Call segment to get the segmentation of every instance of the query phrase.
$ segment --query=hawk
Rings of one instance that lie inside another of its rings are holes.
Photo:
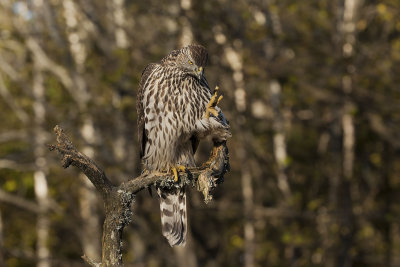
[[[205,78],[204,71],[207,63],[208,53],[202,45],[190,45],[178,50],[174,50],[158,63],[150,63],[143,71],[139,85],[137,100],[138,128],[138,133],[140,149],[140,154],[145,170],[152,171],[172,172],[177,186],[172,189],[158,186],[157,191],[160,198],[162,232],[171,246],[180,245],[185,245],[187,229],[186,206],[186,199],[185,188],[177,184],[179,171],[185,171],[185,167],[195,167],[194,155],[200,139],[211,134],[213,139],[224,140],[230,136],[228,123],[220,109],[216,106],[223,96],[217,97],[217,92],[212,93]]]

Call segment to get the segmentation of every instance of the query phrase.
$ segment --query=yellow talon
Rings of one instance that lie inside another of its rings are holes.
[[[179,165],[176,167],[179,171],[184,172],[186,171],[186,167],[182,165]]]
[[[177,183],[178,181],[178,171],[185,172],[186,170],[187,169],[183,166],[181,165],[177,165],[179,166],[173,167],[171,168],[174,175],[174,182]]]
[[[218,112],[215,108],[219,103],[222,99],[223,98],[222,94],[221,96],[218,97],[218,94],[219,87],[217,85],[214,91],[214,95],[211,98],[208,104],[207,105],[205,117],[206,118],[208,119],[210,117],[210,113],[216,117],[218,116]],[[217,100],[217,97],[219,98]]]
[[[178,182],[178,177],[177,170],[174,166],[172,169],[174,176],[174,181],[177,182]]]
[[[216,105],[220,104],[219,103],[223,98],[222,94],[221,97],[220,95],[217,101]]]
[[[210,117],[210,113],[214,115],[216,117],[218,116],[218,112],[214,107],[211,107],[207,108],[207,109],[205,117],[208,119]]]

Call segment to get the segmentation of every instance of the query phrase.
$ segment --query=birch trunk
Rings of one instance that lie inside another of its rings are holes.
[[[352,112],[354,109],[354,105],[350,99],[350,95],[353,90],[353,82],[352,75],[355,69],[351,59],[354,54],[354,47],[356,39],[355,31],[356,27],[356,12],[358,4],[358,0],[344,0],[343,19],[340,26],[340,32],[342,41],[342,57],[350,62],[346,66],[346,71],[342,77],[342,88],[344,95],[344,103],[342,111],[341,121],[343,141],[342,146],[342,168],[343,178],[341,182],[340,194],[341,198],[338,203],[338,208],[342,215],[338,219],[341,230],[340,237],[340,245],[338,244],[339,253],[336,262],[336,266],[352,266],[352,260],[350,251],[353,241],[353,235],[355,226],[353,220],[353,202],[356,197],[356,192],[353,179],[354,159],[355,130],[354,123],[354,116]]]
[[[347,96],[353,91],[353,85],[352,74],[355,70],[354,64],[350,63],[346,66],[347,71],[342,78],[342,86],[346,99],[345,98],[344,111],[342,117],[343,141],[343,174],[346,179],[351,179],[353,174],[354,156],[355,130],[354,125],[354,119],[352,113],[353,105]],[[343,20],[341,30],[342,35],[344,40],[342,48],[343,56],[345,58],[349,58],[353,56],[354,52],[354,47],[356,39],[355,32],[356,24],[356,9],[358,5],[358,0],[345,0],[344,7]]]
[[[34,127],[34,154],[35,162],[34,183],[34,189],[36,198],[39,205],[39,212],[37,216],[37,223],[36,227],[37,235],[36,253],[37,259],[37,267],[50,267],[50,251],[48,245],[50,221],[47,214],[49,205],[48,186],[46,174],[47,172],[47,161],[45,157],[45,149],[46,139],[45,141],[46,132],[44,126],[46,114],[45,105],[45,89],[43,83],[42,71],[38,62],[37,58],[34,59],[33,82],[33,97],[34,101],[33,105],[34,119],[35,126]]]
[[[288,205],[292,196],[288,174],[288,159],[286,135],[289,120],[286,120],[290,111],[282,107],[282,84],[275,78],[271,76],[267,87],[270,99],[270,105],[273,112],[272,126],[274,131],[273,138],[273,151],[276,164],[276,168],[277,186],[283,197],[280,204],[284,207]],[[270,27],[273,34],[273,38],[271,38],[270,42],[265,44],[266,57],[272,60],[273,56],[278,56],[282,51],[280,41],[284,33],[279,13],[279,9],[275,8],[278,1],[269,0],[267,3],[267,11],[265,15],[270,23]],[[288,244],[286,250],[285,257],[290,264],[290,266],[298,266],[297,257],[296,246],[292,244]]]
[[[85,69],[85,63],[87,54],[85,44],[85,38],[87,35],[83,27],[79,27],[78,22],[83,20],[83,16],[79,12],[73,1],[69,0],[63,0],[64,16],[66,24],[66,31],[69,43],[69,49],[77,69],[72,71],[72,79],[76,87],[78,98],[74,98],[77,100],[77,105],[80,110],[81,114],[85,114],[83,117],[83,123],[80,130],[81,135],[85,145],[81,150],[89,157],[94,158],[94,151],[92,146],[96,143],[96,139],[92,116],[87,114],[87,107],[90,97],[87,84],[83,76]],[[92,183],[81,173],[80,178],[84,185],[80,189],[80,214],[84,222],[82,231],[80,235],[83,249],[85,255],[92,259],[100,259],[101,229],[98,211],[97,208],[99,200]]]
[[[101,228],[98,211],[97,207],[98,207],[99,200],[94,188],[93,184],[89,181],[85,175],[81,173],[79,176],[83,184],[80,188],[80,197],[79,201],[80,205],[80,213],[81,217],[84,222],[81,237],[82,244],[85,255],[92,259],[96,260],[100,259],[101,243],[101,234],[100,230]],[[86,144],[82,149],[83,153],[89,157],[94,159],[94,151],[91,145],[95,139],[94,134],[94,129],[92,120],[90,118],[86,118],[81,128],[81,135]]]
[[[234,95],[235,105],[237,112],[236,116],[237,120],[235,123],[239,129],[237,131],[237,137],[240,141],[240,145],[236,150],[238,159],[244,164],[240,171],[242,194],[243,200],[244,222],[244,267],[251,267],[255,266],[254,254],[255,252],[255,245],[254,210],[253,189],[252,187],[253,179],[249,168],[247,151],[248,141],[251,137],[247,135],[245,124],[246,122],[244,114],[247,108],[246,101],[246,96],[244,79],[243,60],[241,54],[242,43],[237,39],[232,46],[226,43],[226,38],[218,26],[217,28],[216,26],[214,36],[216,41],[224,46],[224,54],[233,72],[234,90]]]
[[[117,47],[123,49],[128,47],[129,43],[127,35],[125,29],[127,22],[126,24],[126,19],[124,9],[124,5],[125,1],[123,0],[112,0],[110,3],[111,7],[110,9],[112,14],[111,17],[112,17],[112,21],[115,27],[114,32],[115,43]]]
[[[277,80],[271,80],[269,83],[269,87],[271,106],[274,112],[273,124],[274,132],[273,138],[274,156],[276,161],[277,167],[277,184],[286,201],[288,201],[291,195],[291,192],[288,179],[287,172],[287,157],[286,138],[284,128],[284,116],[281,107],[281,86]]]
[[[184,47],[185,46],[193,43],[193,36],[192,27],[190,22],[188,18],[188,14],[192,7],[192,0],[181,0],[180,3],[180,7],[182,15],[179,19],[181,30],[180,38],[179,39],[179,43],[180,47]]]

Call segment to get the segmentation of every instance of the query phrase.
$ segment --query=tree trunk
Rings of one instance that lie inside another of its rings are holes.
[[[271,106],[274,112],[273,124],[274,132],[273,140],[274,154],[277,166],[277,183],[278,187],[283,195],[286,203],[288,201],[291,195],[291,192],[287,175],[287,157],[286,140],[284,128],[284,116],[281,107],[281,86],[277,80],[271,80],[269,83],[269,87]]]
[[[66,33],[68,37],[69,45],[69,50],[76,66],[76,70],[72,70],[72,78],[77,90],[75,99],[77,100],[76,104],[83,115],[83,122],[80,131],[84,143],[83,152],[89,157],[94,158],[94,153],[93,146],[96,140],[95,131],[92,117],[87,114],[87,108],[90,97],[86,81],[83,76],[85,70],[86,54],[86,48],[84,44],[84,38],[87,34],[83,32],[85,30],[77,24],[83,18],[74,2],[70,0],[63,0],[64,16],[66,23]],[[92,183],[91,184],[83,174],[79,174],[80,178],[83,184],[80,188],[80,213],[81,217],[84,222],[82,232],[80,236],[85,255],[92,259],[100,259],[100,231],[99,216],[97,208],[99,200]]]
[[[46,175],[48,165],[45,156],[46,131],[43,129],[46,115],[45,104],[45,89],[43,83],[42,71],[37,59],[34,59],[33,82],[33,95],[34,101],[33,106],[35,127],[34,125],[34,152],[35,162],[34,183],[35,195],[40,209],[37,218],[37,223],[36,227],[37,235],[36,254],[38,259],[37,266],[40,267],[50,267],[50,251],[48,245],[50,221],[47,214],[49,205],[48,186]]]
[[[340,184],[339,192],[340,196],[338,200],[338,209],[340,216],[338,220],[340,227],[340,244],[338,244],[338,254],[336,262],[336,266],[342,266],[344,267],[352,265],[352,259],[349,252],[353,243],[353,237],[355,229],[353,210],[353,202],[357,194],[355,183],[353,180],[354,158],[355,132],[353,111],[355,106],[350,99],[350,95],[353,90],[353,82],[352,75],[355,70],[352,60],[356,38],[355,32],[356,26],[356,13],[358,0],[344,0],[343,19],[339,28],[342,41],[342,58],[348,62],[345,66],[345,71],[342,77],[342,88],[344,96],[344,101],[341,118],[342,137],[342,172],[343,178]]]
[[[125,28],[127,24],[125,16],[125,13],[124,0],[114,0],[110,1],[112,17],[112,21],[114,25],[114,35],[116,47],[123,49],[127,48],[129,45],[129,43]]]
[[[75,149],[72,143],[66,136],[60,127],[56,125],[55,130],[57,137],[57,145],[50,145],[49,150],[57,150],[62,157],[61,161],[64,168],[73,165],[83,172],[93,184],[103,199],[104,203],[106,216],[103,227],[102,252],[102,263],[97,263],[85,255],[82,257],[92,266],[122,266],[122,235],[124,227],[130,223],[132,216],[131,205],[134,199],[135,194],[153,184],[157,183],[167,187],[170,182],[174,187],[173,176],[167,173],[153,172],[144,173],[139,177],[132,179],[117,186],[112,185],[105,173],[96,163],[85,155]],[[214,142],[214,147],[209,159],[201,168],[190,168],[191,175],[183,174],[180,176],[182,185],[192,184],[204,195],[205,199],[209,199],[209,195],[223,179],[223,175],[229,170],[229,156],[226,142]]]
[[[241,53],[241,43],[236,41],[236,47],[233,47],[227,44],[222,40],[226,40],[222,32],[218,32],[218,27],[215,33],[215,39],[224,45],[224,54],[233,72],[234,90],[234,94],[236,113],[237,138],[241,140],[239,145],[236,150],[236,155],[243,164],[243,167],[240,172],[243,202],[244,223],[243,227],[244,235],[244,267],[251,267],[255,266],[254,254],[255,252],[255,239],[254,216],[254,200],[252,184],[253,182],[252,175],[249,168],[247,149],[249,145],[248,141],[249,141],[251,137],[246,129],[246,120],[244,114],[247,108],[246,101],[246,93],[244,89],[245,85],[244,80],[243,61]]]
[[[80,187],[80,214],[82,219],[85,223],[83,224],[81,238],[82,245],[85,255],[92,259],[100,260],[100,225],[99,212],[97,208],[99,199],[93,185],[82,172],[79,176],[83,186]],[[91,145],[94,140],[94,129],[90,117],[85,119],[81,129],[81,135],[86,145],[82,149],[84,154],[94,159],[94,151]]]
[[[179,18],[180,25],[181,29],[181,32],[179,40],[179,46],[182,47],[193,43],[193,37],[192,26],[189,20],[188,16],[190,11],[192,7],[192,0],[180,0],[180,5],[181,15]]]

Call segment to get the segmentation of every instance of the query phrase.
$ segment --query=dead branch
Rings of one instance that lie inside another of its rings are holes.
[[[368,117],[371,127],[371,128],[374,132],[380,136],[386,141],[392,145],[395,149],[399,149],[400,147],[400,142],[394,131],[389,127],[385,126],[385,125],[381,117],[375,114],[370,113],[369,115],[368,113]]]
[[[62,157],[62,167],[67,168],[71,165],[76,167],[85,174],[104,198],[112,191],[113,187],[111,183],[106,176],[103,170],[100,169],[92,160],[82,153],[76,150],[72,143],[64,133],[62,129],[57,125],[54,129],[57,136],[57,145],[50,145],[49,148],[51,150],[56,150]]]
[[[198,191],[202,192],[206,203],[212,199],[211,192],[217,185],[223,181],[223,176],[229,169],[229,157],[226,142],[214,142],[213,150],[208,161],[198,168],[189,168],[185,174],[180,174],[180,180],[179,184],[174,182],[173,175],[169,173],[153,172],[144,172],[138,177],[131,179],[118,185],[113,185],[104,172],[95,162],[82,153],[77,150],[58,124],[54,129],[57,137],[57,145],[48,145],[51,151],[56,150],[61,156],[62,167],[66,168],[72,165],[76,167],[86,175],[103,198],[106,216],[103,227],[102,250],[102,260],[99,264],[83,255],[83,259],[91,266],[122,266],[122,236],[123,228],[130,223],[132,218],[131,205],[136,194],[143,189],[156,184],[165,187],[171,187],[189,185],[196,187]]]
[[[25,124],[28,120],[28,116],[26,112],[20,107],[10,93],[2,77],[2,75],[0,75],[0,96],[4,99],[6,103],[14,112],[18,118],[19,119]]]
[[[0,143],[8,142],[12,140],[20,140],[27,139],[28,135],[26,131],[15,130],[11,130],[7,132],[0,133]]]
[[[9,193],[1,189],[0,190],[0,201],[2,202],[9,203],[23,209],[30,211],[34,213],[39,213],[40,209],[40,207],[36,202],[28,200],[22,197],[17,196]]]

